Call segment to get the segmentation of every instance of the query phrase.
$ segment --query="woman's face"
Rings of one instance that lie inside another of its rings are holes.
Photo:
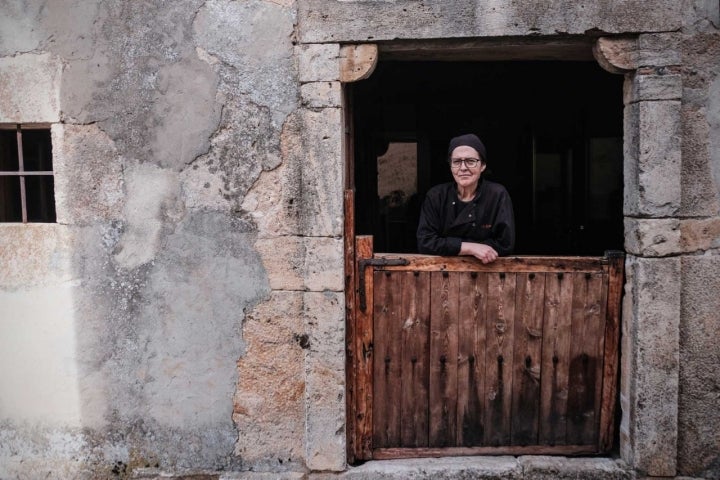
[[[479,154],[474,148],[467,146],[459,146],[452,151],[451,158],[451,171],[458,187],[465,188],[471,188],[477,186],[482,172],[485,170],[486,166],[482,161]],[[461,162],[457,168],[453,166],[453,160],[462,160],[478,160],[477,164],[473,167],[468,167],[466,162]]]

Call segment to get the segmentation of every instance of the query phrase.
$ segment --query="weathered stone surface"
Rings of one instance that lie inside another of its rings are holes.
[[[0,266],[0,289],[12,290],[60,284],[72,281],[74,275],[72,259],[73,255],[74,236],[72,230],[66,226],[54,224],[26,224],[2,223],[0,227]],[[32,249],[27,247],[32,244]]]
[[[593,46],[593,56],[602,68],[611,73],[618,74],[623,74],[631,72],[637,68],[638,59],[637,38],[615,37],[602,37],[597,40]]]
[[[637,74],[629,77],[629,81],[625,83],[624,100],[626,104],[639,101],[660,100],[680,100],[682,96],[682,76],[677,74],[653,75]]]
[[[661,217],[670,216],[677,212],[680,206],[680,185],[681,163],[680,140],[681,130],[680,101],[647,101],[625,106],[625,159],[624,163],[625,185],[625,199],[624,210],[626,215],[638,216]]]
[[[575,458],[540,456],[522,456],[518,460],[523,472],[522,479],[527,480],[535,480],[576,479],[580,478],[584,480],[634,480],[633,472],[623,463],[607,458]]]
[[[644,34],[638,36],[638,67],[660,67],[677,65],[681,64],[681,33],[650,33]]]
[[[303,294],[299,292],[273,292],[270,297],[248,313],[243,325],[243,336],[246,346],[244,354],[238,363],[239,377],[237,390],[234,397],[233,418],[237,426],[239,435],[235,451],[247,464],[269,468],[288,468],[303,462],[303,449],[305,414],[305,369],[303,361],[309,342],[303,319]]]
[[[178,218],[182,213],[183,206],[179,201],[179,183],[176,173],[147,164],[136,164],[125,166],[125,182],[127,195],[123,213],[125,227],[115,251],[115,259],[122,268],[133,269],[149,262],[154,258],[160,246],[161,236],[165,221]]]
[[[411,0],[355,2],[316,0],[299,1],[300,41],[304,43],[347,42],[360,42],[401,39],[508,36],[535,34],[555,35],[559,33],[582,34],[590,30],[612,33],[641,32],[660,32],[678,30],[682,24],[682,4],[671,0],[655,2],[650,10],[642,0],[627,1],[620,3],[606,0],[582,5],[581,9],[571,0],[556,1],[544,0],[527,9],[527,4],[510,0],[501,0],[490,2],[478,2],[474,0],[458,0],[451,2],[439,0],[416,2]]]
[[[301,97],[303,106],[310,108],[320,108],[333,107],[337,108],[341,106],[342,98],[341,84],[338,82],[329,81],[325,82],[318,82],[306,83],[301,85]]]
[[[110,139],[94,125],[82,126],[58,124],[52,128],[54,182],[57,222],[71,224],[88,224],[97,222],[118,220],[122,217],[124,198],[122,164]]]
[[[257,0],[238,2],[226,0],[210,0],[203,3],[193,22],[193,31],[198,45],[222,62],[221,81],[231,87],[231,91],[247,94],[250,101],[273,112],[273,123],[280,125],[284,117],[296,107],[298,95],[297,77],[293,45],[295,17],[294,8],[286,2],[272,2]]]
[[[220,114],[220,105],[216,103],[217,75],[206,62],[198,58],[195,46],[183,39],[191,36],[193,19],[201,1],[189,1],[169,4],[103,4],[99,6],[90,41],[95,45],[92,55],[70,61],[64,73],[61,100],[64,115],[74,121],[86,123],[95,121],[113,140],[119,152],[129,158],[153,162],[162,166],[178,170],[208,150],[210,136],[217,127]]]
[[[720,396],[720,348],[720,294],[720,256],[707,256],[682,257],[682,297],[680,351],[680,379],[681,383],[678,418],[678,470],[680,474],[704,478],[720,478],[720,421],[716,413]]]
[[[623,458],[633,467],[652,476],[674,476],[676,472],[678,425],[679,357],[679,328],[681,297],[680,284],[676,280],[680,275],[680,258],[646,259],[628,256],[626,262],[626,295],[624,299],[621,377],[621,407],[623,411],[623,420],[621,424],[621,451]]]
[[[303,262],[305,255],[305,238],[294,236],[280,236],[282,237],[263,238],[256,240],[255,247],[263,260],[263,264],[268,276],[270,288],[274,290],[304,290],[305,286],[304,274],[307,261]]]
[[[715,217],[707,219],[686,219],[681,222],[681,244],[684,251],[689,252],[701,251],[720,248],[720,218]]]
[[[720,176],[715,173],[717,169],[716,165],[720,158],[716,159],[717,154],[710,144],[711,138],[711,131],[704,107],[697,107],[685,104],[682,110],[682,172],[681,176],[682,198],[681,213],[685,216],[706,216],[715,215],[720,209],[719,184],[717,180]],[[716,135],[717,129],[713,128],[712,135]]]
[[[0,57],[0,123],[47,123],[60,121],[60,82],[62,66],[62,60],[48,53],[29,53],[8,57]]]
[[[338,44],[307,44],[296,47],[296,54],[298,58],[299,68],[299,81],[302,83],[308,82],[331,81],[339,81],[340,67],[339,56],[340,48]]]
[[[522,478],[522,468],[515,457],[505,456],[498,457],[461,457],[427,458],[407,460],[371,461],[357,467],[350,467],[347,472],[337,477],[322,475],[310,475],[311,480],[329,480],[333,478],[341,478],[351,480],[393,480],[397,479],[420,480],[448,480],[452,479],[465,480],[475,479],[492,480],[513,480]]]
[[[311,470],[326,471],[341,471],[346,467],[345,424],[345,325],[344,294],[332,292],[308,292],[303,295],[303,308],[308,338],[308,343],[305,358],[306,387],[305,394],[305,463]]]
[[[342,238],[326,237],[305,237],[305,267],[304,276],[306,289],[313,291],[331,291],[342,292],[344,288],[344,267],[343,242]]]
[[[676,219],[641,219],[626,217],[624,221],[625,231],[625,247],[627,252],[638,256],[651,257],[658,257],[676,254],[682,251],[681,238],[680,220]]]
[[[305,156],[302,141],[303,124],[301,116],[293,114],[289,116],[284,126],[280,142],[281,156],[283,160],[280,166],[270,171],[264,171],[257,179],[248,192],[241,205],[241,209],[246,212],[257,226],[260,238],[288,235],[298,235],[302,234],[301,216],[303,212],[302,169]]]
[[[295,161],[302,162],[302,204],[301,213],[303,234],[310,236],[341,236],[343,227],[343,209],[344,167],[342,155],[342,131],[341,113],[339,109],[329,108],[316,111],[304,110],[302,114],[304,130],[302,150],[295,153]]]

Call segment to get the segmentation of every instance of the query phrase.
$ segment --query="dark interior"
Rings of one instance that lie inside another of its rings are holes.
[[[416,252],[415,232],[422,198],[432,185],[453,180],[446,162],[448,139],[461,133],[475,133],[486,143],[489,167],[483,175],[506,186],[513,201],[516,224],[516,254],[571,255],[602,255],[605,250],[623,248],[622,185],[622,134],[623,130],[622,77],[605,72],[594,62],[566,61],[468,62],[382,61],[369,79],[348,85],[354,136],[354,185],[356,192],[356,234],[373,234],[376,252]]]

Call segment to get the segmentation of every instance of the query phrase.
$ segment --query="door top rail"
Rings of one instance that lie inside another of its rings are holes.
[[[403,265],[387,265],[379,266],[378,269],[394,271],[444,271],[502,273],[522,272],[549,273],[578,272],[595,273],[608,272],[609,258],[618,255],[613,252],[605,256],[514,256],[502,257],[489,264],[484,264],[474,257],[466,256],[449,257],[413,254],[374,253],[373,258],[379,260],[385,260],[402,259],[408,262]]]

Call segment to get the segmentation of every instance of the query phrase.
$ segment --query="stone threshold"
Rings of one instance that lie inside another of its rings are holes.
[[[494,457],[483,456],[479,457],[451,457],[372,461],[356,467],[350,467],[344,472],[207,472],[191,474],[170,474],[153,469],[137,470],[131,478],[155,480],[167,479],[176,480],[402,480],[447,480],[451,479],[468,480],[472,479],[487,480],[550,480],[554,479],[621,480],[636,480],[635,472],[622,461],[609,458],[575,458],[551,456],[500,456]]]

